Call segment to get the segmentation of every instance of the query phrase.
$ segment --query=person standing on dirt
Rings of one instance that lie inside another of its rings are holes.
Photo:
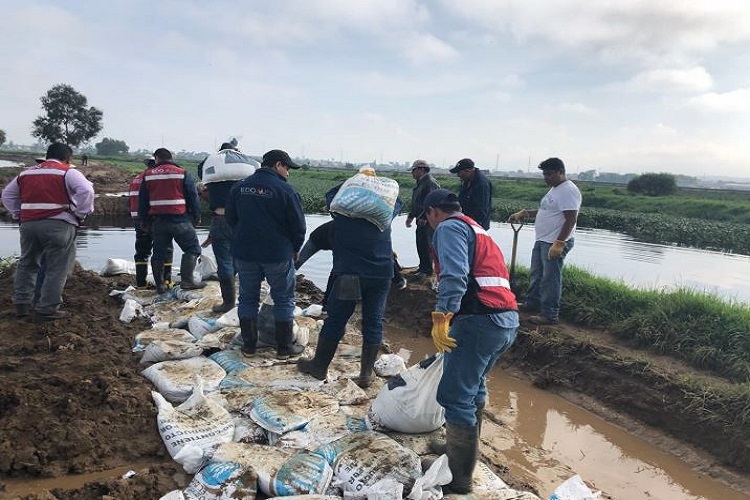
[[[222,299],[222,303],[212,307],[213,312],[222,313],[228,312],[235,307],[236,298],[235,287],[235,279],[236,271],[231,249],[233,234],[232,227],[228,223],[225,216],[226,209],[231,189],[236,183],[250,175],[255,171],[255,167],[248,162],[252,161],[240,153],[235,141],[222,143],[216,155],[212,155],[202,161],[198,168],[198,174],[205,186],[205,192],[208,196],[209,209],[211,213],[211,220],[209,234],[209,242],[213,249],[217,264],[217,269]]]
[[[544,181],[551,188],[542,199],[538,210],[522,210],[510,216],[508,221],[521,221],[527,218],[535,218],[535,242],[531,256],[530,284],[525,301],[521,306],[521,310],[541,313],[528,318],[529,322],[536,325],[558,324],[562,289],[562,270],[565,258],[574,245],[574,237],[578,214],[581,206],[582,198],[580,191],[572,181],[566,179],[564,162],[557,158],[550,158],[540,163],[538,168],[542,170]]]
[[[158,148],[153,155],[156,162],[155,166],[146,170],[139,192],[138,217],[145,222],[146,229],[151,231],[153,238],[152,272],[158,294],[166,293],[167,289],[164,279],[164,269],[168,249],[174,240],[183,252],[180,268],[181,281],[180,287],[185,290],[199,289],[205,287],[205,282],[194,280],[194,272],[201,249],[195,230],[201,219],[201,207],[194,179],[186,170],[174,163],[171,152],[164,148]]]
[[[143,160],[146,169],[135,177],[131,182],[129,188],[129,196],[130,214],[133,221],[136,236],[134,262],[135,260],[136,283],[136,288],[145,288],[147,285],[147,280],[149,261],[152,252],[153,242],[152,234],[147,225],[145,225],[138,215],[139,195],[143,179],[147,171],[155,166],[156,162],[153,156]],[[163,281],[167,287],[171,286],[172,279],[173,251],[173,245],[167,246],[164,268]]]
[[[48,147],[45,161],[24,170],[6,186],[2,193],[2,202],[13,218],[19,221],[21,255],[16,269],[13,298],[17,316],[21,317],[29,315],[33,306],[35,321],[44,322],[66,317],[68,313],[59,310],[62,300],[62,293],[75,261],[75,240],[77,228],[94,209],[94,187],[81,172],[70,167],[73,150],[66,144],[54,143]],[[45,266],[38,301],[33,304],[34,292],[42,261]]]
[[[462,181],[458,197],[464,214],[472,218],[486,230],[490,229],[490,220],[492,208],[492,185],[489,179],[477,168],[472,160],[468,158],[463,158],[450,170],[450,173],[455,173]]]
[[[245,356],[255,355],[258,342],[258,317],[261,282],[266,279],[270,287],[270,294],[274,303],[275,336],[278,360],[301,354],[305,347],[293,343],[293,312],[295,305],[295,289],[296,283],[294,263],[305,239],[306,223],[299,195],[287,181],[290,169],[299,169],[286,152],[281,150],[271,150],[264,154],[260,169],[232,187],[226,208],[226,220],[233,229],[232,251],[239,274],[240,288],[238,314],[243,342],[241,350]]]
[[[435,232],[432,242],[438,281],[437,301],[432,316],[432,338],[437,349],[444,353],[444,372],[438,385],[437,402],[445,408],[446,430],[446,443],[433,443],[434,451],[447,454],[453,480],[446,488],[453,493],[463,494],[471,492],[472,474],[476,463],[483,411],[487,400],[486,377],[496,361],[514,342],[519,324],[516,299],[510,288],[509,275],[502,252],[496,243],[478,223],[462,212],[457,196],[446,189],[439,189],[430,193],[424,200],[424,216]]]
[[[412,277],[419,278],[430,278],[433,274],[433,266],[429,248],[433,233],[433,231],[422,215],[424,198],[431,192],[440,188],[440,184],[431,176],[429,164],[424,160],[419,159],[414,161],[411,167],[411,173],[416,182],[412,192],[411,207],[405,223],[407,228],[412,227],[412,223],[416,221],[416,247],[419,259],[419,267]]]
[[[81,158],[81,166],[88,166],[88,159],[89,159],[87,154],[83,154]]]
[[[383,232],[373,223],[362,218],[354,218],[332,212],[333,222],[332,236],[333,267],[327,288],[327,316],[320,332],[314,358],[300,360],[297,365],[299,371],[320,380],[326,380],[328,368],[334,356],[348,321],[354,312],[358,301],[361,301],[362,327],[362,345],[359,376],[352,380],[361,388],[369,388],[373,381],[373,369],[383,337],[383,317],[387,299],[394,276],[394,265],[390,224]],[[370,167],[363,167],[358,173],[374,177],[377,173]],[[330,197],[327,201],[329,206],[335,194],[329,191]],[[397,213],[401,203],[397,201],[393,216]]]

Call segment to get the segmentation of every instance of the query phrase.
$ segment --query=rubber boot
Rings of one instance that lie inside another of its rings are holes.
[[[158,294],[162,294],[168,291],[163,278],[164,270],[164,261],[156,261],[152,260],[151,262],[152,272],[156,286],[156,290]]]
[[[442,455],[446,453],[446,441],[431,441],[428,445],[430,452],[438,455]],[[485,403],[481,403],[483,404],[478,404],[476,409],[475,414],[477,424],[477,434],[479,439],[481,439],[481,430],[482,426],[483,414],[485,407]]]
[[[288,359],[289,357],[301,354],[304,350],[304,346],[293,343],[294,336],[293,331],[294,322],[290,320],[290,321],[275,321],[275,327],[277,350],[277,359]]]
[[[446,424],[446,452],[449,467],[453,476],[453,480],[443,488],[443,493],[467,494],[472,491],[472,475],[477,461],[478,443],[478,426],[462,426]]]
[[[253,355],[256,353],[256,349],[258,337],[258,332],[257,319],[253,318],[239,318],[240,323],[241,335],[243,342],[243,346],[240,348],[243,355],[248,357]]]
[[[136,288],[145,288],[147,285],[148,266],[148,262],[135,262]]]
[[[362,348],[361,357],[360,375],[351,380],[361,388],[365,389],[370,387],[373,381],[373,368],[379,352],[380,344],[363,344]]]
[[[16,314],[17,317],[26,317],[30,315],[30,305],[28,304],[22,304],[18,303],[20,304],[15,304]]]
[[[314,357],[310,359],[300,359],[297,364],[297,367],[300,372],[310,375],[319,380],[325,380],[327,377],[327,371],[337,349],[339,342],[322,337],[319,337]]]
[[[232,278],[220,278],[219,282],[223,303],[212,308],[212,311],[218,313],[226,313],[235,307],[235,280],[233,276]]]
[[[180,286],[184,290],[191,290],[204,288],[207,285],[202,281],[194,282],[194,273],[198,256],[193,254],[183,254],[181,261],[180,271],[182,280]]]

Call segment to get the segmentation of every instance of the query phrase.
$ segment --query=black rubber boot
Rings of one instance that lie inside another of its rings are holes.
[[[242,354],[249,357],[256,353],[256,349],[258,337],[258,332],[257,319],[251,318],[240,318],[241,337],[243,341],[243,345],[241,349]]]
[[[181,280],[180,287],[184,290],[191,290],[204,288],[207,285],[202,281],[195,282],[193,278],[198,256],[193,254],[183,254],[180,268]]]
[[[277,349],[277,359],[284,359],[301,354],[304,350],[304,346],[293,343],[294,336],[293,331],[294,321],[275,321],[275,329]]]
[[[446,452],[449,467],[453,476],[453,480],[443,488],[443,493],[467,494],[472,491],[472,475],[477,462],[478,440],[478,426],[461,426],[446,424]]]
[[[16,314],[17,317],[26,317],[30,315],[30,311],[31,309],[29,304],[15,304]]]
[[[352,379],[353,382],[363,389],[369,388],[372,384],[373,380],[373,368],[379,352],[380,344],[362,344],[360,375]]]
[[[212,311],[218,313],[226,313],[235,307],[235,301],[236,297],[235,292],[235,280],[233,276],[232,278],[220,278],[219,282],[223,303],[212,308]]]
[[[135,266],[136,282],[136,288],[144,288],[147,286],[148,264],[147,262],[136,262]]]
[[[164,265],[164,275],[163,273],[164,278],[165,286],[170,287],[173,285],[172,274],[172,263],[167,261]]]
[[[325,380],[327,377],[327,371],[337,349],[339,342],[322,337],[319,338],[314,357],[310,359],[300,359],[297,364],[297,367],[300,372],[310,375],[319,380]]]
[[[446,453],[446,441],[431,441],[428,445],[430,452],[438,455],[442,455]],[[484,408],[485,408],[485,403],[481,403],[483,404],[478,404],[475,413],[477,424],[477,434],[479,440],[481,437],[481,432]]]
[[[162,294],[166,292],[167,288],[163,279],[164,267],[164,261],[156,261],[152,260],[151,262],[152,272],[156,286],[156,290],[158,294]]]

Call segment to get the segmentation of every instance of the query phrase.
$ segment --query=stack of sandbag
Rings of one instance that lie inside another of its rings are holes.
[[[331,202],[330,211],[353,218],[365,219],[374,224],[383,232],[390,226],[399,191],[398,183],[394,180],[383,177],[379,177],[362,174],[356,174],[343,183]]]

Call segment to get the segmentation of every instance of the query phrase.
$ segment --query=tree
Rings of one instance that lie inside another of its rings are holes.
[[[675,176],[667,173],[647,173],[642,175],[637,176],[628,182],[627,189],[629,192],[643,194],[650,196],[662,196],[674,194],[677,188],[676,183]]]
[[[98,155],[103,155],[101,156],[124,154],[128,152],[129,148],[125,142],[121,140],[116,140],[112,138],[104,138],[103,140],[95,145],[96,150]]]
[[[0,146],[1,146],[5,143],[6,139],[6,134],[4,130],[0,129]]]
[[[75,148],[98,134],[102,127],[103,112],[94,107],[88,107],[87,98],[75,90],[72,86],[65,84],[59,84],[54,86],[40,99],[47,116],[40,116],[34,121],[32,135],[48,142],[63,142]]]

